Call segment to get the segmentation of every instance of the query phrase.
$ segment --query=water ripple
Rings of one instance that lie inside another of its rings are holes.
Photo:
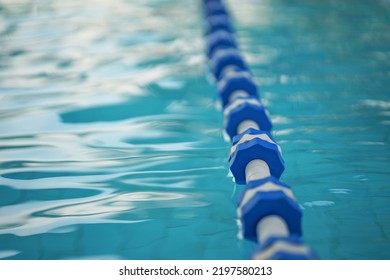
[[[97,258],[130,259],[245,259],[253,245],[237,238],[236,207],[226,159],[230,144],[221,138],[222,114],[217,111],[215,90],[205,76],[202,30],[196,1],[157,1],[153,0],[115,1],[102,0],[68,1],[23,1],[3,0],[1,4],[0,37],[0,259],[90,259]],[[286,168],[283,179],[292,186],[305,211],[305,239],[317,250],[322,258],[389,258],[389,194],[388,181],[390,105],[388,98],[390,45],[388,13],[389,7],[386,1],[301,1],[293,5],[288,1],[266,1],[244,0],[237,4],[233,3],[241,49],[259,83],[262,100],[269,110],[274,124],[274,137],[282,145]]]

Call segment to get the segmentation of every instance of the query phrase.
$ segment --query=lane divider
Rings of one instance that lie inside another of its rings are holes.
[[[254,80],[249,68],[241,55],[235,38],[233,26],[230,15],[225,4],[220,0],[201,0],[205,21],[205,31],[206,51],[211,71],[215,79],[220,102],[223,108],[225,122],[224,127],[232,142],[229,160],[231,172],[237,184],[246,184],[245,189],[238,200],[237,214],[240,221],[243,237],[260,244],[252,255],[252,259],[315,259],[314,252],[301,240],[302,232],[302,212],[296,200],[291,187],[279,180],[285,168],[281,149],[272,136],[272,124],[267,109],[262,105],[257,84]]]

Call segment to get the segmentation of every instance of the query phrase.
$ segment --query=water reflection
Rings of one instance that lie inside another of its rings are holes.
[[[222,141],[222,116],[215,108],[216,92],[205,78],[205,62],[196,1],[23,1],[4,0],[1,5],[0,46],[0,147],[0,258],[81,258],[169,259],[246,258],[252,246],[237,237],[235,206],[226,158],[230,143]],[[241,48],[259,83],[263,102],[269,109],[275,127],[274,136],[283,149],[286,168],[283,180],[292,185],[305,213],[304,226],[305,238],[319,253],[322,258],[388,258],[389,246],[388,200],[389,124],[389,38],[388,1],[265,1],[245,0],[238,3],[231,1]]]

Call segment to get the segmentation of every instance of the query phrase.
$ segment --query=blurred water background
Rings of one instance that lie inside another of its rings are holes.
[[[197,0],[87,0],[83,1],[35,0],[3,0],[0,4],[0,258],[7,259],[247,259],[255,245],[241,239],[237,224],[235,199],[244,186],[235,186],[228,174],[227,156],[230,144],[222,137],[222,113],[217,107],[216,89],[210,78],[203,53],[202,17]],[[292,186],[304,213],[304,239],[324,259],[390,259],[390,176],[389,172],[390,116],[390,1],[331,1],[244,0],[228,2],[233,15],[241,49],[260,85],[262,98],[272,117],[275,138],[282,147],[287,169],[282,180]]]

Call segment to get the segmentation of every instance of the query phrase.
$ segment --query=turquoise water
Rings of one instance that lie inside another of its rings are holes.
[[[19,1],[5,0],[0,5],[0,257],[6,259],[246,259],[255,245],[242,239],[237,225],[235,200],[243,187],[235,186],[228,172],[227,156],[230,144],[222,138],[222,112],[216,106],[216,92],[203,57],[202,18],[197,1],[149,0]],[[275,138],[282,147],[287,170],[281,178],[293,187],[304,213],[304,237],[322,259],[390,259],[390,188],[389,183],[390,89],[390,3],[386,1],[271,1],[243,0],[230,2],[242,51],[261,85],[262,99],[268,106],[275,128]]]

